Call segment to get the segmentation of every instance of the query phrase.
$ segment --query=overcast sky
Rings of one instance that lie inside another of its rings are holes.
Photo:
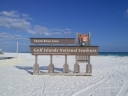
[[[89,31],[91,34],[91,43],[92,47],[94,45],[99,46],[99,51],[102,52],[128,52],[128,0],[0,0],[0,49],[5,52],[15,52],[16,50],[16,43],[18,40],[19,46],[19,52],[29,52],[30,50],[29,48],[30,42],[29,38],[39,36],[37,37],[47,38],[51,37],[56,38],[64,38],[66,37],[71,38],[75,38],[76,32],[78,32],[81,34],[87,34]]]

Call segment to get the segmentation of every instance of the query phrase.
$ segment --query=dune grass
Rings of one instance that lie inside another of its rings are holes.
[[[0,52],[0,54],[5,54],[2,52]]]

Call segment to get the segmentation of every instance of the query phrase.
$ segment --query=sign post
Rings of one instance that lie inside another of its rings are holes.
[[[92,65],[90,63],[90,55],[88,55],[88,64],[86,66],[86,73],[92,73]],[[90,32],[88,35],[89,38],[88,39],[89,43],[88,41],[88,46],[90,46]]]
[[[50,54],[50,63],[48,67],[49,74],[50,73],[54,73],[54,64],[52,62],[52,54]],[[52,42],[50,45],[52,46]],[[52,41],[52,36],[51,39]]]
[[[74,46],[67,46],[67,44],[74,44],[75,42],[75,38],[30,38],[30,40],[32,44],[36,44],[37,45],[30,45],[31,54],[34,55],[35,55],[35,64],[33,66],[33,74],[36,75],[61,75],[70,76],[68,75],[75,76],[88,76],[92,75],[92,65],[90,63],[90,56],[94,56],[98,55],[98,46],[90,46],[90,33],[87,35],[85,36],[88,36],[88,40],[86,40],[88,45],[89,46],[79,46],[78,41],[79,43],[79,38],[78,40],[79,35],[77,32],[76,37],[76,45]],[[53,58],[51,57],[54,55],[65,55],[65,62],[63,66],[63,73],[58,73],[54,72],[54,65],[52,61]],[[38,57],[38,55],[50,55],[50,64],[48,66],[48,72],[43,72],[42,74],[39,70]],[[76,57],[74,67],[74,73],[69,72],[69,65],[67,63],[67,56],[70,55],[75,55]],[[84,61],[88,62],[88,64],[86,66],[86,73],[80,73],[80,65],[78,63],[79,61],[83,62]],[[50,46],[39,45],[38,44],[50,44]],[[52,46],[55,44],[61,44],[61,46]],[[83,41],[82,43],[84,43]],[[62,45],[63,44],[65,45]]]
[[[38,57],[39,56],[35,55],[35,64],[33,66],[33,71],[34,75],[37,75],[39,72],[39,66],[38,61]]]
[[[76,54],[76,62],[75,60],[76,63],[74,65],[74,73],[79,73],[80,71],[80,67],[78,63],[78,59],[77,61],[78,56]],[[78,40],[79,42],[78,37],[78,33],[76,33],[76,46],[78,46]]]
[[[36,75],[39,73],[39,68],[38,59],[38,55],[35,55],[35,64],[33,66],[33,74]],[[38,46],[38,44],[35,45]]]
[[[68,73],[69,71],[69,65],[67,63],[67,55],[65,55],[65,64],[63,66],[63,71],[64,73]],[[66,41],[67,43],[67,39],[66,37]],[[67,46],[67,44],[64,45]]]

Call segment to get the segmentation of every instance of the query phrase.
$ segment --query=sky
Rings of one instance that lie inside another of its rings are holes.
[[[30,39],[31,38],[37,37],[42,38],[50,38],[48,37],[57,38],[75,38],[76,36],[76,31],[80,34],[86,34],[91,33],[91,46],[99,46],[99,52],[128,52],[128,0],[0,0],[0,48],[4,52],[16,52],[16,45],[18,40],[18,51],[21,52],[30,52],[29,44],[31,46]]]

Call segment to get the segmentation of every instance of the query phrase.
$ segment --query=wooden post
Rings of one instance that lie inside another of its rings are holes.
[[[34,75],[38,75],[39,71],[39,66],[38,61],[38,57],[39,56],[35,55],[35,64],[33,66],[33,73]]]
[[[39,67],[38,60],[38,55],[35,55],[35,64],[33,66],[33,73],[34,75],[38,75],[39,71]],[[37,44],[36,44],[37,46],[39,45]],[[37,37],[36,36],[36,38],[37,38]]]
[[[63,66],[63,71],[64,73],[68,73],[69,71],[69,65],[67,63],[67,55],[65,55],[65,64]],[[67,46],[67,44],[64,45]],[[67,39],[67,38],[66,37],[66,39]]]
[[[88,55],[88,64],[86,66],[86,73],[92,73],[92,65],[90,63],[90,55]],[[88,41],[88,43],[89,41],[88,46],[90,46],[90,33],[87,35],[89,36]]]
[[[92,73],[92,65],[90,63],[90,56],[88,56],[88,64],[86,66],[86,73]]]
[[[77,56],[76,54],[76,63],[74,65],[74,73],[79,73],[80,71],[80,67],[78,63]],[[78,46],[78,33],[76,33],[76,46]]]
[[[74,73],[80,73],[80,67],[78,63],[77,59],[76,57],[76,62],[74,66]],[[77,55],[76,56],[77,58]]]
[[[54,66],[52,62],[52,54],[50,54],[50,63],[48,67],[48,72],[50,73],[54,73]],[[51,41],[52,41],[52,37],[51,36]],[[52,44],[51,45],[52,47]],[[52,43],[52,42],[51,42],[51,43]]]

